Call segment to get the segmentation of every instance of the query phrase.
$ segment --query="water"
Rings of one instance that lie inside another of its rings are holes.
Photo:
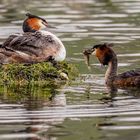
[[[140,34],[140,0],[85,0],[87,1],[79,0],[44,0],[40,1],[14,0],[0,0],[0,42],[2,42],[11,34],[17,32],[21,32],[21,26],[22,22],[25,17],[24,14],[28,11],[46,18],[51,25],[56,27],[56,29],[49,29],[54,33],[61,38],[65,45],[67,50],[67,60],[77,65],[81,74],[80,78],[70,84],[56,85],[43,85],[39,87],[34,85],[30,85],[18,87],[8,86],[9,87],[1,86],[0,91],[0,140],[51,140],[69,140],[73,139],[80,140],[127,140],[131,139],[136,140],[140,139],[140,91],[137,89],[126,90],[120,89],[114,93],[109,93],[108,89],[104,85],[104,78],[105,68],[101,70],[99,63],[96,58],[92,57],[91,64],[92,68],[90,72],[84,62],[82,51],[85,48],[101,42],[110,42],[114,43],[114,49],[118,55],[119,67],[119,72],[123,72],[129,69],[138,68],[140,63],[140,48],[139,44]]]

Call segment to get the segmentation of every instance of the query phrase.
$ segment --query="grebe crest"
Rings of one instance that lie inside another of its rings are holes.
[[[99,59],[100,63],[104,65],[108,65],[108,64],[115,55],[116,57],[116,55],[112,49],[110,48],[114,45],[111,43],[112,44],[103,43],[105,44],[100,44],[93,46],[93,53],[92,51],[93,55],[94,55]]]
[[[41,29],[43,29],[47,27],[49,27],[49,25],[47,21],[45,19],[35,15],[33,15],[29,13],[26,14],[27,18],[27,19],[24,20],[23,24],[22,28],[23,26],[23,31],[26,32],[33,32],[37,31]]]

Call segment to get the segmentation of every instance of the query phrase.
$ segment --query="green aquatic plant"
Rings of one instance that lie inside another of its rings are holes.
[[[17,84],[21,83],[38,82],[44,82],[53,80],[62,81],[71,80],[78,76],[78,71],[74,64],[70,64],[66,62],[63,62],[54,64],[47,62],[41,62],[43,63],[31,64],[9,64],[1,65],[0,72],[0,84],[4,84],[19,83]]]

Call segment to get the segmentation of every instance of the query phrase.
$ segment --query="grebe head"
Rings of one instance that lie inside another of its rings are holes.
[[[27,18],[27,19],[24,20],[23,25],[23,31],[26,32],[34,32],[41,29],[48,27],[49,27],[49,25],[47,21],[45,19],[35,15],[33,15],[29,13],[26,14]]]
[[[114,45],[110,43],[110,44],[105,43],[103,44],[94,45],[92,48],[93,52],[92,50],[92,54],[96,56],[99,60],[102,65],[108,65],[108,64],[113,58],[114,54],[115,55],[114,51],[110,48]]]

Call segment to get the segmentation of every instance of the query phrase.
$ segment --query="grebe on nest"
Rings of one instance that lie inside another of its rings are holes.
[[[48,60],[50,57],[54,59],[56,61],[62,61],[65,59],[66,55],[66,51],[64,46],[60,39],[50,32],[41,30],[42,29],[48,27],[49,27],[49,25],[46,20],[38,16],[27,13],[27,15],[26,13],[27,19],[24,20],[23,25],[23,29],[24,33],[22,34],[18,34],[10,35],[6,41],[1,45],[0,52],[0,62],[1,64],[6,63],[29,63],[40,62]]]
[[[108,68],[105,74],[105,81],[106,85],[113,85],[119,87],[140,87],[140,69],[136,70],[131,70],[117,75],[117,68],[118,66],[117,57],[115,53],[111,47],[113,46],[113,44],[109,44],[105,43],[106,44],[100,44],[96,45],[89,49],[86,49],[83,53],[87,59],[88,62],[89,60],[89,55],[94,54],[99,60],[102,65],[108,65]]]

